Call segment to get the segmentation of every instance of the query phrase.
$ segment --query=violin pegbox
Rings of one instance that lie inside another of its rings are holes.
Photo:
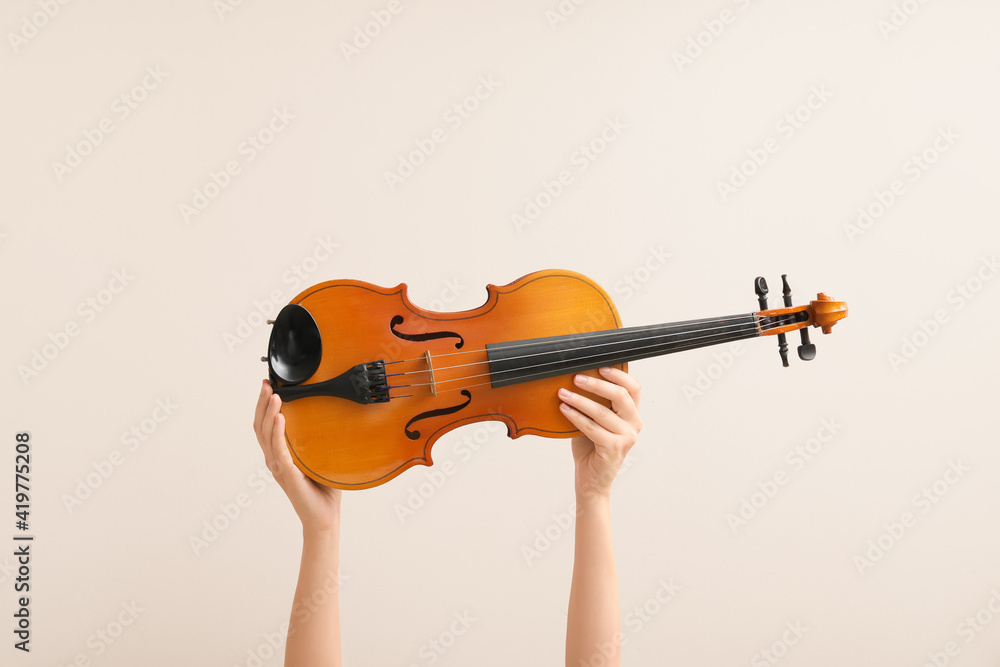
[[[830,333],[834,324],[848,315],[846,303],[836,301],[823,293],[819,293],[816,299],[806,306],[793,307],[790,288],[786,274],[782,274],[782,285],[783,309],[768,309],[767,298],[768,290],[766,280],[759,276],[755,279],[755,290],[761,310],[757,313],[760,335],[777,335],[780,355],[783,366],[788,367],[786,332],[800,330],[801,343],[797,349],[800,360],[809,361],[816,357],[816,347],[810,340],[808,326],[812,325],[821,328],[824,334]]]

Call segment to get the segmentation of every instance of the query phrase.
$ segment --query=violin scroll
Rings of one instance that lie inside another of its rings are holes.
[[[834,301],[832,298],[823,293],[819,293],[816,299],[809,304],[813,312],[814,326],[821,327],[824,334],[830,334],[832,328],[836,322],[847,317],[848,310],[845,302]]]
[[[778,335],[779,350],[783,365],[788,366],[785,334],[799,329],[802,343],[798,347],[798,355],[801,360],[808,361],[816,357],[816,348],[809,338],[808,328],[810,325],[821,328],[824,334],[830,333],[836,322],[847,317],[848,311],[845,302],[835,301],[824,293],[819,293],[816,299],[806,306],[791,307],[791,294],[786,275],[782,275],[784,308],[774,309],[767,309],[767,292],[766,281],[761,277],[755,278],[755,289],[761,309],[756,315],[760,335]]]

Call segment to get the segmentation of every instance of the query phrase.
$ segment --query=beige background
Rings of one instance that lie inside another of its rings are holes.
[[[1000,606],[996,410],[998,280],[993,265],[1000,242],[996,213],[1000,7],[991,2],[584,2],[534,2],[452,3],[403,0],[368,45],[347,57],[343,49],[390,3],[244,2],[146,2],[16,0],[3,5],[3,215],[0,219],[0,296],[4,333],[0,554],[13,552],[13,437],[26,428],[32,435],[32,654],[13,650],[13,557],[0,557],[1,662],[31,665],[278,665],[299,561],[300,527],[287,499],[267,475],[250,426],[268,334],[257,313],[324,279],[357,278],[390,287],[404,281],[418,306],[457,311],[482,304],[486,288],[543,268],[576,269],[607,288],[628,326],[756,310],[752,278],[764,274],[775,293],[787,272],[798,304],[822,290],[849,303],[851,314],[830,336],[815,335],[818,357],[783,368],[773,340],[636,362],[631,369],[643,384],[644,431],[615,487],[612,507],[627,665],[759,665],[771,649],[783,665],[923,665],[934,655],[960,666],[995,666],[1000,652]],[[436,467],[412,469],[385,486],[344,497],[342,542],[344,658],[347,665],[562,665],[572,554],[572,466],[568,441],[505,437],[502,430],[479,425],[453,432],[435,446]],[[437,129],[444,140],[413,174],[391,189],[384,176]],[[511,219],[565,170],[570,183],[533,221],[519,229]],[[778,472],[788,480],[735,532],[729,518]],[[240,169],[197,216],[181,213],[231,160]],[[580,163],[579,147],[597,139],[610,120],[620,128],[596,160]],[[894,201],[875,222],[851,232],[861,206],[877,210],[897,179]],[[273,123],[283,129],[252,160],[243,143]],[[820,436],[828,440],[810,461],[795,465],[788,453]],[[735,192],[719,193],[734,170],[754,171]],[[870,568],[857,565],[879,540],[890,547]],[[448,460],[456,469],[435,489],[427,480]],[[914,519],[897,539],[887,531],[908,511]],[[411,516],[399,512],[422,493],[428,498]],[[449,108],[475,107],[459,125]],[[807,628],[793,646],[785,624]],[[69,151],[88,153],[67,173]],[[769,148],[765,164],[742,163]],[[906,341],[918,351],[900,365]],[[927,151],[926,171],[911,160]]]

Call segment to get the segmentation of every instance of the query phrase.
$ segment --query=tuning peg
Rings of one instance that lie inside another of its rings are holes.
[[[782,362],[783,367],[788,367],[788,348],[786,334],[782,333],[777,335],[779,347],[779,352]],[[788,308],[792,306],[791,291],[788,283],[786,274],[782,274],[782,278],[783,290],[782,289],[784,307]]]
[[[816,355],[816,345],[810,342],[809,333],[808,328],[802,328],[800,331],[802,344],[797,348],[799,358],[806,361],[814,359]]]
[[[803,327],[800,331],[802,344],[797,348],[799,359],[807,361],[814,359],[816,355],[815,345],[810,342],[808,329]],[[782,276],[783,285],[784,303],[785,307],[791,307],[792,305],[790,288],[787,282],[787,278],[784,273]],[[779,334],[779,342],[784,346],[785,338],[785,334]],[[782,358],[785,359],[785,352],[782,352]]]
[[[783,292],[782,290],[783,298],[783,303],[786,308],[792,307],[791,291],[787,279],[787,274],[782,274]]]
[[[768,290],[766,281],[763,276],[758,276],[755,280],[755,291],[758,297],[759,306],[761,310],[768,310],[767,298]]]
[[[758,297],[759,306],[761,311],[768,310],[768,306],[767,299],[768,289],[766,281],[763,277],[759,276],[755,280],[755,291]],[[778,334],[779,344],[779,350],[782,360],[783,366],[788,366],[787,353],[787,345],[784,338],[784,334]],[[786,305],[790,300],[789,291],[785,282],[786,297],[785,295]]]

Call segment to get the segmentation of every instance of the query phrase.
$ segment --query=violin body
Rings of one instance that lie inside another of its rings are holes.
[[[363,489],[383,484],[414,465],[432,465],[432,447],[440,437],[460,426],[486,420],[503,421],[512,439],[527,434],[564,439],[580,433],[561,413],[557,391],[561,386],[582,392],[573,382],[573,373],[500,387],[490,386],[486,344],[613,329],[622,326],[616,306],[601,287],[586,277],[570,271],[549,270],[532,273],[504,286],[487,285],[487,301],[477,308],[459,312],[435,312],[418,307],[409,300],[405,283],[389,289],[357,280],[332,280],[308,288],[290,302],[303,307],[313,316],[322,338],[322,359],[305,386],[335,378],[351,367],[370,360],[385,360],[387,373],[403,373],[399,399],[364,404],[334,396],[316,396],[282,402],[287,443],[297,467],[321,484],[344,489]],[[608,400],[590,394],[591,398],[609,406]],[[579,371],[597,377],[597,370]],[[627,371],[627,362],[614,365]]]
[[[512,439],[527,434],[564,439],[581,434],[559,410],[558,388],[581,392],[572,379],[579,372],[598,378],[597,368],[611,366],[627,371],[629,361],[760,336],[776,335],[783,364],[787,366],[786,333],[801,331],[800,359],[814,359],[816,347],[809,341],[808,326],[820,327],[825,334],[847,314],[847,306],[820,293],[809,305],[792,307],[788,282],[783,278],[784,309],[767,309],[767,284],[761,276],[755,282],[760,311],[723,317],[623,328],[615,305],[601,287],[583,275],[562,269],[530,273],[504,286],[488,285],[485,304],[462,312],[434,312],[416,306],[408,299],[405,283],[389,289],[357,280],[332,280],[306,289],[283,308],[273,322],[267,357],[271,386],[281,399],[287,445],[298,468],[316,482],[340,489],[363,489],[383,484],[414,465],[432,465],[433,443],[454,428],[485,420],[503,421]],[[610,408],[610,400],[590,394],[590,398]]]

